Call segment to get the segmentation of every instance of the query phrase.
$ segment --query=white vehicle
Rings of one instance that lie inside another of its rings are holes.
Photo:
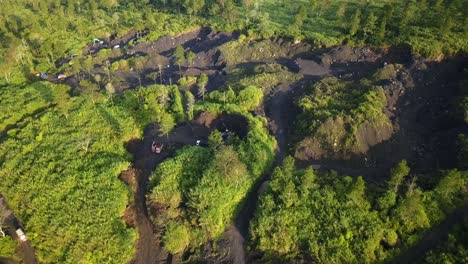
[[[23,242],[27,240],[26,236],[21,228],[20,228],[16,230],[16,233],[21,241],[23,241]]]
[[[208,141],[206,140],[196,140],[196,141],[195,145],[198,146],[205,147],[209,146]]]
[[[61,80],[66,78],[68,77],[64,74],[59,74],[57,77],[58,80]]]

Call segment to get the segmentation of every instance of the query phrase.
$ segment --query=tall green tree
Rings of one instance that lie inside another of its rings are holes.
[[[402,160],[402,161],[398,163],[395,167],[392,168],[390,173],[391,177],[388,183],[390,187],[390,188],[394,190],[394,192],[397,192],[399,187],[402,183],[404,178],[409,175],[410,169],[407,164],[407,160]]]
[[[376,30],[377,17],[375,16],[373,12],[370,12],[366,19],[365,23],[363,27],[364,38],[368,38],[374,34]]]
[[[205,98],[206,86],[208,82],[208,76],[204,73],[202,73],[198,79],[197,81],[198,89],[198,94],[200,97],[201,95],[203,102]]]
[[[188,119],[191,120],[193,119],[193,114],[195,103],[195,98],[192,93],[188,90],[184,93],[186,93],[186,111]]]
[[[417,190],[408,191],[406,196],[397,208],[396,212],[401,221],[402,227],[409,232],[413,231],[420,228],[426,228],[430,226],[430,222],[425,209],[423,202],[423,193],[419,189],[415,189]]]
[[[377,37],[380,42],[383,42],[385,39],[386,35],[387,19],[385,15],[380,22],[379,27],[378,25]]]
[[[310,0],[310,10],[314,16],[315,14],[316,16],[316,12],[317,10],[319,5],[318,0]]]
[[[399,31],[403,33],[407,32],[408,26],[413,20],[418,12],[417,11],[417,3],[413,0],[407,0],[402,9],[399,21]]]
[[[299,28],[301,28],[303,24],[305,17],[306,19],[307,13],[305,7],[302,3],[298,8],[297,13],[295,16],[295,19],[294,24]]]
[[[160,132],[161,136],[165,135],[168,136],[169,132],[172,130],[175,125],[175,123],[174,119],[172,115],[168,113],[163,113],[160,118],[159,125],[160,123]]]
[[[189,64],[192,64],[194,59],[195,59],[196,55],[193,51],[189,51],[186,56],[186,59]]]
[[[172,221],[171,220],[167,226],[167,229],[162,238],[162,241],[164,245],[164,249],[165,249],[172,254],[176,254],[183,251],[189,244],[190,240],[190,236],[188,228],[185,225]]]
[[[336,17],[337,17],[339,22],[342,23],[344,17],[346,12],[346,9],[347,5],[345,1],[340,1],[338,5],[338,7],[336,11]]]
[[[352,36],[356,35],[356,34],[360,28],[361,18],[361,10],[359,9],[357,9],[351,19],[350,25],[349,28],[349,35]]]
[[[179,73],[181,77],[182,72],[181,71],[181,65],[185,63],[185,52],[183,47],[181,46],[177,46],[173,54],[173,56],[175,59],[175,61],[179,68]]]

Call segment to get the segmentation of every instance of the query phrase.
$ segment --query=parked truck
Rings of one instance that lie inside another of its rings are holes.
[[[25,235],[23,230],[20,228],[19,227],[16,231],[16,233],[21,241],[23,241],[23,242],[27,240],[26,235]]]

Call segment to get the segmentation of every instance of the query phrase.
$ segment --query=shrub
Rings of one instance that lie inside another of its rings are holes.
[[[185,225],[181,224],[172,221],[167,225],[167,229],[162,239],[163,244],[165,249],[172,254],[176,254],[182,251],[189,245],[190,239],[189,231]]]

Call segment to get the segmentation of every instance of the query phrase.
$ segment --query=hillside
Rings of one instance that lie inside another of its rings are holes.
[[[465,232],[468,197],[468,2],[464,0],[352,1],[203,0],[63,1],[4,0],[0,12],[0,263],[271,263],[379,263],[404,260],[418,260],[433,263],[462,260],[465,241],[457,232]],[[17,229],[22,229],[28,239],[21,242]]]

